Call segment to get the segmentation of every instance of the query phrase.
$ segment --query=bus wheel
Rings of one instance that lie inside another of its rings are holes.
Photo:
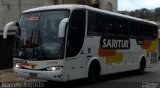
[[[89,68],[88,75],[88,81],[89,83],[93,83],[99,81],[100,75],[100,65],[98,61],[93,61],[90,66]]]
[[[140,67],[138,71],[140,74],[144,74],[145,72],[146,65],[146,61],[143,57],[140,63]]]

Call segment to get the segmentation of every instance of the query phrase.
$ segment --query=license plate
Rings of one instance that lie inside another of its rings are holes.
[[[37,73],[29,73],[30,78],[37,78]]]

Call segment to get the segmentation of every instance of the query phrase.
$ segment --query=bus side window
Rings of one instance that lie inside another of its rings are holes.
[[[129,25],[130,27],[129,31],[128,31],[130,36],[136,38],[137,38],[137,37],[139,34],[138,29],[139,31],[139,24],[134,21],[129,21]]]
[[[109,27],[111,31],[110,32],[111,34],[116,35],[117,35],[117,18],[113,16],[109,16],[108,20],[109,18]]]
[[[103,22],[102,24],[103,20],[102,22],[103,17],[102,19],[103,15],[102,14],[91,11],[88,11],[88,34],[95,35],[99,35],[103,33]]]
[[[152,29],[153,33],[152,31],[153,35],[153,39],[154,39],[158,38],[158,27],[156,26],[152,26]]]
[[[139,34],[140,37],[144,39],[148,38],[146,39],[152,39],[153,32],[152,27],[151,28],[148,24],[147,26],[147,23],[142,23],[144,24],[140,23]]]
[[[145,24],[140,23],[140,27],[139,32],[140,35],[138,35],[142,38],[146,38],[147,36],[147,32],[148,30]]]
[[[68,34],[67,41],[67,45],[66,56],[69,57],[73,57],[77,55],[80,51],[83,45],[85,33],[85,17],[86,15],[85,10],[74,10],[71,15],[70,21],[69,24]]]
[[[89,11],[88,12],[88,34],[95,34],[96,32],[97,27],[96,20],[96,13]]]
[[[104,33],[106,34],[110,34],[112,32],[112,28],[113,24],[109,22],[111,22],[111,17],[110,19],[109,15],[104,15],[104,22],[103,20],[104,24]]]
[[[117,23],[118,29],[117,30],[119,35],[128,36],[128,31],[129,27],[128,20],[120,18],[118,18],[118,22]]]

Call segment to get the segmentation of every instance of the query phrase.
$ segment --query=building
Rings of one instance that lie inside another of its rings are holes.
[[[44,0],[45,5],[60,4],[71,4],[69,3],[76,4],[81,4],[88,5],[98,8],[106,10],[108,10],[112,11],[117,12],[117,7],[118,9],[117,4],[118,3],[117,0]]]
[[[100,7],[102,9],[107,10],[115,12],[117,12],[118,7],[118,3],[117,0],[99,0],[101,1],[100,4],[101,2]]]
[[[18,21],[21,13],[22,13],[22,11],[27,9],[35,7],[42,6],[44,5],[44,1],[42,0],[0,0],[0,35],[1,33],[0,38],[0,69],[4,69],[9,68],[13,66],[13,54],[14,40],[14,36],[16,35],[10,35],[6,38],[8,39],[3,39],[2,35],[3,29],[6,24],[7,23],[11,21]],[[11,32],[8,33],[11,34]]]
[[[42,6],[44,5],[44,1],[42,0],[0,0],[0,30],[1,30],[3,29],[5,24],[9,22],[14,20],[17,21],[19,20],[20,15],[22,12],[24,10],[35,7]]]
[[[20,15],[22,12],[24,10],[32,8],[41,6],[45,5],[62,4],[81,4],[88,5],[98,8],[106,10],[108,10],[112,11],[117,12],[117,0],[0,0],[0,30],[2,30],[4,28],[5,24],[9,22],[14,20],[17,21],[19,20]]]

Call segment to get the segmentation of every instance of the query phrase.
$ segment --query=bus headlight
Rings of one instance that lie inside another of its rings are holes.
[[[16,69],[17,68],[21,68],[21,65],[17,63],[18,64],[15,64]]]
[[[60,66],[54,66],[52,67],[48,67],[47,70],[50,71],[57,71],[62,69],[64,67]]]

